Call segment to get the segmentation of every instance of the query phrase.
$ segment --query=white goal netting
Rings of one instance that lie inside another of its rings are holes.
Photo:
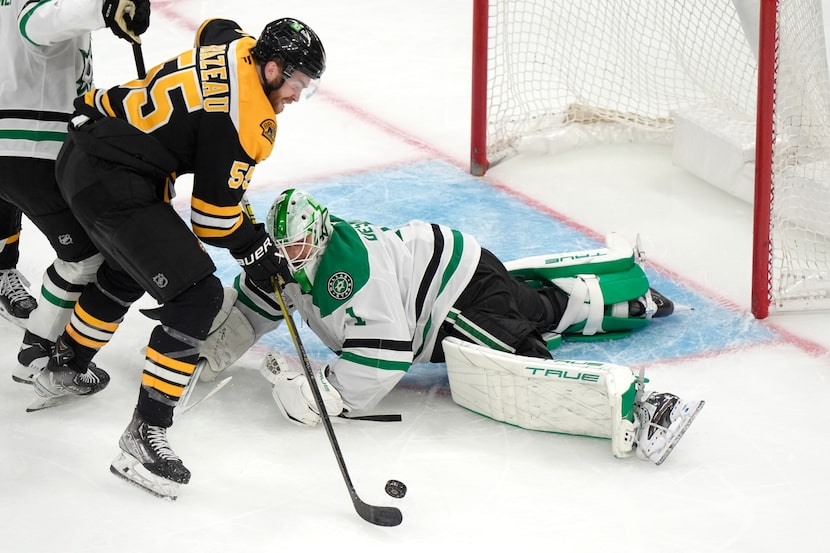
[[[475,56],[486,56],[486,143],[479,150],[486,153],[485,168],[524,150],[553,152],[588,142],[651,141],[671,143],[683,130],[685,136],[675,144],[679,158],[711,160],[697,175],[727,190],[732,180],[754,174],[740,167],[754,162],[757,109],[759,36],[765,36],[758,17],[760,1],[779,7],[774,78],[768,83],[774,94],[774,130],[766,145],[772,149],[772,193],[755,204],[770,213],[769,265],[766,271],[767,304],[771,310],[830,308],[830,191],[830,116],[830,94],[821,0],[685,0],[681,2],[656,0],[489,0],[485,47],[477,49]],[[736,152],[731,158],[705,153],[705,143],[731,146]],[[748,183],[743,197],[752,202],[753,182]]]

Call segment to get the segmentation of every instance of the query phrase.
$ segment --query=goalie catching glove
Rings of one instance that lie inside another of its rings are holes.
[[[142,44],[139,36],[148,30],[150,15],[150,0],[104,0],[102,7],[102,13],[105,24],[118,37],[136,44]]]
[[[281,413],[290,421],[298,425],[311,426],[316,426],[321,419],[317,405],[305,374],[297,360],[291,360],[276,353],[268,353],[265,358],[261,367],[261,372],[273,385],[272,395]],[[332,417],[340,415],[343,411],[344,407],[342,399],[338,391],[330,384],[325,375],[326,367],[313,371],[327,414]]]

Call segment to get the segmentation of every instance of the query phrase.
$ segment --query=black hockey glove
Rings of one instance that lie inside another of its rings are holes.
[[[271,278],[281,276],[284,282],[294,281],[287,262],[278,252],[270,236],[266,234],[264,239],[260,240],[246,250],[237,252],[231,252],[239,264],[245,271],[248,277],[261,289],[267,291],[273,290]]]
[[[148,30],[150,15],[150,0],[104,0],[102,12],[106,26],[117,36],[130,42],[137,44],[141,43],[139,36]]]

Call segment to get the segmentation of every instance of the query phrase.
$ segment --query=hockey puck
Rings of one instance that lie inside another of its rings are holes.
[[[398,480],[390,479],[385,486],[385,490],[388,495],[394,498],[398,499],[402,498],[406,495],[407,489],[406,485],[402,482]]]

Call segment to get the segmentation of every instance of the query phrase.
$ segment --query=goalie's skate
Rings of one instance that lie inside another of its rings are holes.
[[[650,295],[655,307],[655,311],[652,316],[655,318],[665,317],[671,315],[674,311],[675,307],[673,302],[653,288],[649,288],[648,294]]]
[[[675,311],[675,306],[673,302],[653,288],[649,288],[645,295],[628,302],[628,316],[634,318],[644,318],[648,319],[664,317],[671,315]]]
[[[179,457],[175,455],[167,440],[165,427],[150,425],[136,410],[131,421],[119,440],[120,453],[112,463],[110,469],[112,473],[156,496],[175,500],[178,496],[181,485],[189,482],[191,474]]]
[[[645,395],[642,400],[635,403],[635,415],[639,423],[639,428],[637,434],[637,456],[645,460],[650,460],[659,466],[667,458],[689,427],[704,405],[704,401],[693,400],[685,401],[672,394],[650,392]]]

